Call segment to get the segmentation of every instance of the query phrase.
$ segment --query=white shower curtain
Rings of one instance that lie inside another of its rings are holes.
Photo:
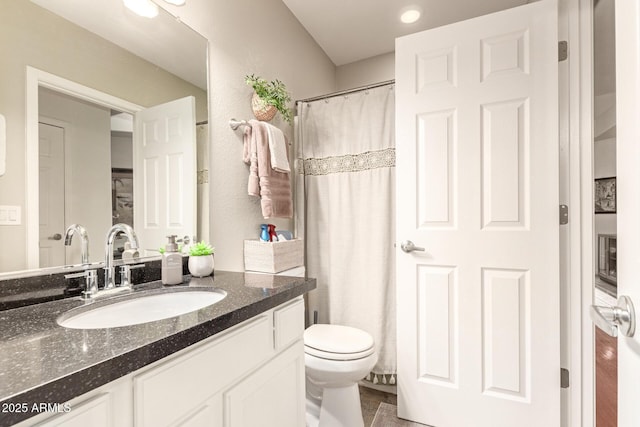
[[[318,322],[353,326],[367,331],[374,337],[380,358],[369,378],[374,383],[395,384],[396,363],[394,226],[395,222],[395,182],[394,93],[392,84],[373,89],[317,101],[298,104],[297,156],[296,203],[297,234],[305,239],[307,275],[317,279],[317,289],[309,294],[309,310],[311,317],[317,310]]]

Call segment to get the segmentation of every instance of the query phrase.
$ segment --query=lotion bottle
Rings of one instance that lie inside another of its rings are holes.
[[[175,285],[183,283],[182,268],[182,256],[178,250],[178,245],[176,242],[177,235],[171,235],[167,236],[168,242],[165,247],[165,251],[162,255],[161,282],[165,285]]]

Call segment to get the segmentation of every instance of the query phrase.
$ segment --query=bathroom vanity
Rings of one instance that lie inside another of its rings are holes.
[[[182,287],[214,288],[226,292],[226,297],[213,305],[175,317],[137,325],[97,329],[68,329],[56,323],[61,314],[85,304],[80,298],[63,299],[0,312],[0,425],[77,426],[234,426],[302,426],[305,418],[304,351],[302,337],[304,330],[304,306],[302,295],[315,287],[315,280],[311,279],[216,271],[214,277],[191,280]],[[135,293],[163,287],[158,281],[137,286]]]

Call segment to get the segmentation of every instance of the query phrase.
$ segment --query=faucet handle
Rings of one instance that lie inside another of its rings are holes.
[[[139,269],[145,267],[145,264],[139,264],[133,265],[129,264],[125,264],[120,267],[120,272],[121,278],[120,287],[132,287],[134,284],[131,278],[131,270]]]
[[[98,281],[97,270],[93,269],[88,269],[81,272],[68,274],[63,277],[66,279],[81,278],[85,278],[85,289],[82,293],[82,299],[91,299],[98,291]]]
[[[82,271],[82,272],[66,274],[64,276],[65,279],[69,279],[86,277],[86,271]]]

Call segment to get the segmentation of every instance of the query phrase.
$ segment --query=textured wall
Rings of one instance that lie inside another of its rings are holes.
[[[280,0],[189,0],[185,6],[166,8],[208,39],[210,43],[210,85],[209,89],[211,146],[210,151],[210,228],[211,242],[215,249],[216,269],[243,271],[243,239],[258,238],[259,224],[266,222],[262,217],[258,199],[247,196],[248,167],[242,162],[242,140],[240,130],[233,132],[227,123],[230,118],[251,119],[250,99],[252,91],[244,82],[244,75],[253,73],[268,79],[278,78],[284,82],[295,100],[335,91],[335,66]],[[288,220],[269,220],[280,229],[293,229],[293,224]],[[291,138],[292,129],[278,117],[272,123],[281,127]]]
[[[344,90],[384,81],[395,79],[395,53],[392,52],[337,67],[336,72],[337,90]]]

